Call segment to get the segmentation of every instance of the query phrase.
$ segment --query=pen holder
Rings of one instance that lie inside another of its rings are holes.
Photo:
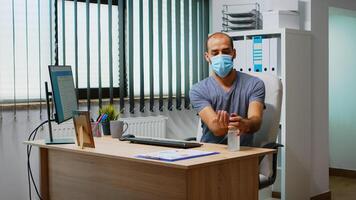
[[[103,121],[105,122],[101,122],[103,133],[105,135],[111,135],[110,128],[110,121]]]
[[[96,122],[91,122],[91,126],[93,135],[95,137],[100,137],[102,136],[102,132],[100,126],[100,124]]]

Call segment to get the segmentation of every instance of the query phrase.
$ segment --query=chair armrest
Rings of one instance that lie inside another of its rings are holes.
[[[285,147],[281,144],[277,143],[272,142],[274,143],[269,143],[264,145],[262,148],[275,149],[277,150],[277,152],[273,154],[272,163],[272,175],[264,180],[262,182],[260,179],[259,188],[260,189],[262,189],[271,185],[275,182],[277,174],[277,161],[278,155],[277,157],[278,149],[278,148],[283,147]]]
[[[285,147],[283,145],[278,143],[272,142],[270,143],[268,143],[261,147],[264,148],[273,149],[277,149],[277,151],[279,147]]]
[[[186,141],[196,141],[196,137],[190,137],[188,138],[183,139]]]

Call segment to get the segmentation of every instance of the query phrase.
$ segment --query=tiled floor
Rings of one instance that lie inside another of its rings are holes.
[[[356,179],[340,177],[332,176],[330,176],[330,188],[332,195],[332,199],[335,200],[356,200]]]

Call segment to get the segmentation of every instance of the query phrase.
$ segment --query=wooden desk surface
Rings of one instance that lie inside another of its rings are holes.
[[[107,137],[94,138],[96,148],[87,148],[81,149],[76,144],[56,145],[46,145],[44,140],[28,141],[24,143],[43,148],[79,153],[88,155],[119,159],[135,161],[144,163],[148,163],[175,168],[188,169],[197,167],[201,167],[204,165],[209,165],[219,163],[233,159],[239,160],[240,159],[245,159],[251,157],[256,157],[275,152],[275,150],[261,148],[241,147],[239,152],[229,152],[226,145],[212,144],[205,143],[200,147],[193,149],[205,151],[215,151],[220,153],[218,154],[173,162],[169,162],[154,160],[139,158],[135,157],[135,155],[145,153],[167,150],[173,148],[156,146],[137,144],[130,143],[126,141],[121,141],[111,138],[111,136],[105,136]]]

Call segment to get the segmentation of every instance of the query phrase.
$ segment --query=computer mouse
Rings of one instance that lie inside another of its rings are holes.
[[[126,134],[124,135],[120,138],[119,139],[120,141],[124,141],[129,138],[135,138],[135,136],[131,134]]]

